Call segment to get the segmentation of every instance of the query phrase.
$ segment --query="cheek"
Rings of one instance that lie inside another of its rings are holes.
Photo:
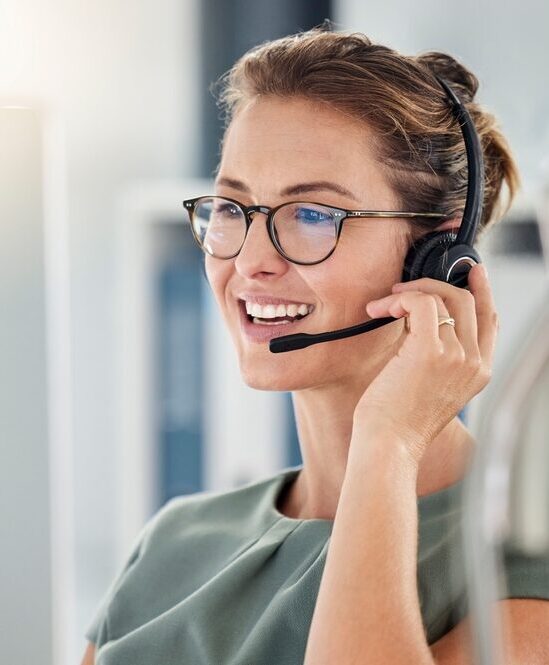
[[[367,318],[365,307],[369,301],[391,294],[391,286],[401,280],[405,247],[401,245],[398,238],[384,237],[370,243],[365,242],[366,233],[349,233],[344,243],[342,238],[337,251],[323,264],[319,264],[317,270],[303,273],[304,280],[309,284],[311,291],[317,294],[320,300],[330,307],[331,317],[339,324],[352,324]]]
[[[219,311],[226,324],[230,326],[230,321],[227,298],[227,289],[228,283],[234,271],[232,267],[234,262],[233,260],[220,260],[207,256],[205,262],[205,273],[215,300]]]
[[[307,290],[316,302],[318,319],[315,326],[321,326],[317,331],[334,329],[357,322],[357,314],[360,310],[361,290],[359,284],[367,282],[363,274],[364,270],[362,265],[350,264],[334,255],[323,263],[300,272]],[[354,269],[350,270],[346,269],[345,265],[355,265]],[[368,289],[364,288],[364,293]]]
[[[213,293],[219,305],[222,306],[224,302],[224,298],[223,297],[228,279],[231,273],[231,267],[232,261],[223,261],[210,257],[209,255],[205,255],[205,273]]]
[[[388,222],[385,230],[380,227],[374,232],[370,229],[361,229],[357,226],[349,227],[347,236],[340,239],[342,262],[348,267],[349,279],[355,278],[355,284],[364,284],[367,289],[389,284],[389,288],[401,279],[406,252],[409,244],[406,229],[392,226]]]

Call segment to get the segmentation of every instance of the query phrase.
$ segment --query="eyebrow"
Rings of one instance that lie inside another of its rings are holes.
[[[333,182],[321,180],[292,185],[280,191],[280,196],[284,197],[319,191],[332,191],[358,202],[358,198],[343,186]],[[231,178],[222,176],[215,180],[215,186],[224,185],[240,191],[249,194],[252,192],[247,185],[241,181]]]

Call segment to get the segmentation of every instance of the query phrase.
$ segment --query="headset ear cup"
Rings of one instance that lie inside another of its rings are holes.
[[[424,277],[429,277],[437,279],[442,279],[441,258],[455,242],[457,234],[450,232],[439,231],[429,233],[419,239],[417,243],[411,246],[405,258],[404,267],[402,277],[403,282],[410,281]]]
[[[468,274],[472,266],[482,262],[480,255],[475,248],[466,244],[459,244],[451,247],[444,257],[444,263],[441,267],[443,271],[443,279],[457,286],[468,286]]]

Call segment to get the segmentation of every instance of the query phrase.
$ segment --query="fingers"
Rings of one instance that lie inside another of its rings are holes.
[[[492,366],[496,340],[499,327],[499,320],[492,291],[487,276],[485,268],[481,263],[470,270],[469,277],[469,285],[475,301],[477,322],[478,326],[478,345],[482,359],[487,368],[491,368]]]
[[[401,293],[419,289],[423,292],[439,296],[455,321],[455,333],[468,357],[477,357],[479,353],[477,334],[477,319],[474,296],[468,291],[454,286],[442,281],[429,278],[423,278],[409,282],[395,284],[392,289],[394,293]],[[440,328],[449,328],[450,326],[445,325]]]
[[[459,288],[442,281],[428,278],[423,278],[409,282],[400,283],[393,286],[393,293],[400,293],[419,289],[426,293],[439,293],[456,322],[456,332],[467,355],[473,361],[477,361],[481,363],[486,373],[490,374],[493,361],[496,339],[499,326],[497,313],[490,284],[483,264],[479,264],[472,267],[468,275],[468,286],[470,290]],[[449,326],[440,326],[444,328]]]
[[[420,291],[409,291],[387,296],[378,300],[369,302],[366,308],[369,315],[373,317],[392,316],[396,318],[407,316],[409,320],[410,334],[419,336],[431,342],[431,344],[437,344],[441,341],[451,341],[457,337],[451,325],[438,326],[438,316],[450,316],[449,312],[442,299],[438,294],[427,294]]]

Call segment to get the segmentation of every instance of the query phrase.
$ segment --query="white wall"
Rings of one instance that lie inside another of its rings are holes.
[[[0,661],[5,662],[42,662],[46,665],[53,665],[53,587],[51,571],[52,563],[52,518],[50,508],[50,475],[44,472],[49,462],[48,361],[46,355],[46,280],[42,158],[43,154],[42,126],[39,114],[29,110],[0,108],[0,263],[2,267],[0,286],[0,377],[0,539],[2,551],[0,573],[2,638],[0,642]],[[23,644],[18,629],[23,626],[34,638]]]
[[[0,9],[0,103],[45,105],[64,127],[67,174],[67,212],[70,230],[72,364],[75,498],[77,563],[76,571],[77,597],[89,599],[80,605],[76,619],[77,643],[74,663],[84,646],[82,634],[100,594],[106,589],[119,562],[114,558],[114,511],[116,484],[112,462],[116,453],[113,374],[115,305],[113,300],[114,262],[113,237],[115,201],[118,192],[134,179],[182,177],[192,173],[197,147],[198,111],[183,94],[184,86],[191,88],[197,84],[197,0],[131,0],[97,0],[88,3],[65,0],[3,0]]]

